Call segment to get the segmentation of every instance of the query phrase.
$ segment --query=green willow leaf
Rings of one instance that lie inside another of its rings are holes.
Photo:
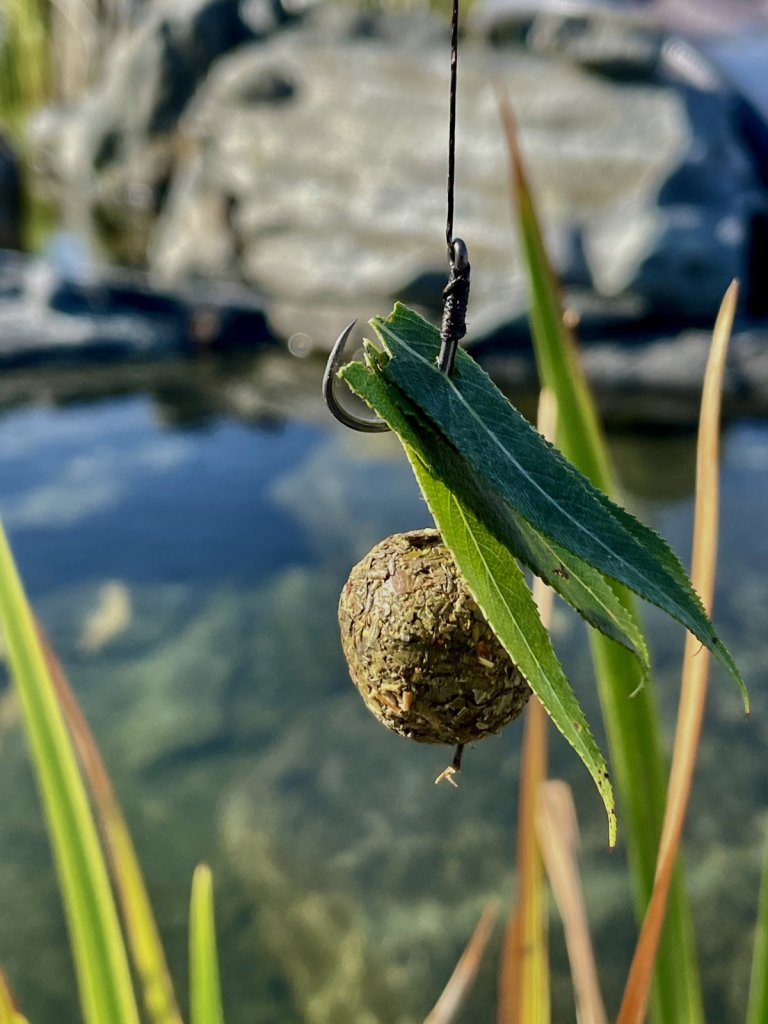
[[[635,620],[620,601],[614,589],[602,574],[588,563],[549,538],[518,515],[517,522],[520,533],[520,547],[513,552],[520,560],[565,600],[590,624],[610,639],[626,647],[638,660],[644,682],[650,675],[650,658],[645,639]]]
[[[423,443],[424,436],[435,435],[421,420],[418,409],[374,367],[368,368],[352,362],[343,368],[342,377],[389,425],[400,439],[435,522],[475,600],[512,659],[523,673],[555,725],[579,755],[593,778],[604,803],[609,821],[609,842],[615,844],[616,824],[613,793],[604,759],[590,731],[586,718],[553,650],[548,632],[542,624],[532,596],[514,556],[449,488],[442,478],[442,473],[431,466],[431,453]]]
[[[729,651],[715,632],[683,568],[666,542],[599,491],[525,420],[466,352],[459,350],[451,378],[437,370],[435,360],[439,345],[438,329],[399,303],[389,319],[375,318],[372,323],[390,357],[383,371],[389,380],[398,385],[452,443],[489,488],[508,502],[533,526],[611,578],[622,583],[681,622],[724,664],[741,688],[746,709],[750,706],[746,687]]]
[[[609,638],[625,647],[638,658],[643,680],[650,675],[649,655],[644,637],[635,620],[621,602],[613,587],[599,571],[536,529],[496,493],[488,489],[473,468],[461,455],[425,418],[421,416],[418,431],[422,452],[433,471],[449,488],[521,562],[544,580],[588,622]],[[388,361],[385,355],[369,343],[365,346],[368,363],[382,370]],[[400,400],[412,405],[397,388]],[[341,375],[346,378],[346,368]]]

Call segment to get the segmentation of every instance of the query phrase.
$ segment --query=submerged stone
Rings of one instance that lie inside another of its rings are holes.
[[[427,743],[465,744],[495,733],[520,714],[531,693],[528,683],[500,643],[475,602],[436,530],[422,530],[388,537],[373,548],[353,569],[340,597],[339,614],[342,644],[351,676],[370,711],[386,726],[403,736]]]

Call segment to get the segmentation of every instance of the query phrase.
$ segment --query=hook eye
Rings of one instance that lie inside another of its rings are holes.
[[[469,269],[469,265],[468,249],[464,240],[460,238],[455,238],[452,243],[450,255],[450,263],[452,267],[456,272],[460,273]]]
[[[335,389],[339,382],[337,374],[344,362],[344,351],[349,337],[357,322],[355,319],[341,332],[332,349],[325,367],[322,384],[322,393],[329,410],[336,419],[348,428],[361,432],[372,433],[385,432],[390,429],[383,420],[359,417],[343,408],[336,398]]]

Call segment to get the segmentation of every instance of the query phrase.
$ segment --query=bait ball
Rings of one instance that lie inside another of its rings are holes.
[[[383,724],[401,735],[424,743],[466,744],[496,732],[519,715],[531,695],[530,687],[485,620],[436,530],[423,530],[389,536],[374,547],[353,569],[340,597],[339,618],[342,644],[350,674],[367,707]]]

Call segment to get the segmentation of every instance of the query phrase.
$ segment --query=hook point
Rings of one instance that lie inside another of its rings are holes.
[[[333,346],[327,361],[322,382],[322,393],[329,410],[338,421],[349,428],[360,432],[375,433],[388,431],[390,427],[381,419],[367,419],[354,415],[343,408],[337,400],[334,389],[338,372],[343,363],[345,348],[349,337],[357,322],[356,318],[342,331]]]

